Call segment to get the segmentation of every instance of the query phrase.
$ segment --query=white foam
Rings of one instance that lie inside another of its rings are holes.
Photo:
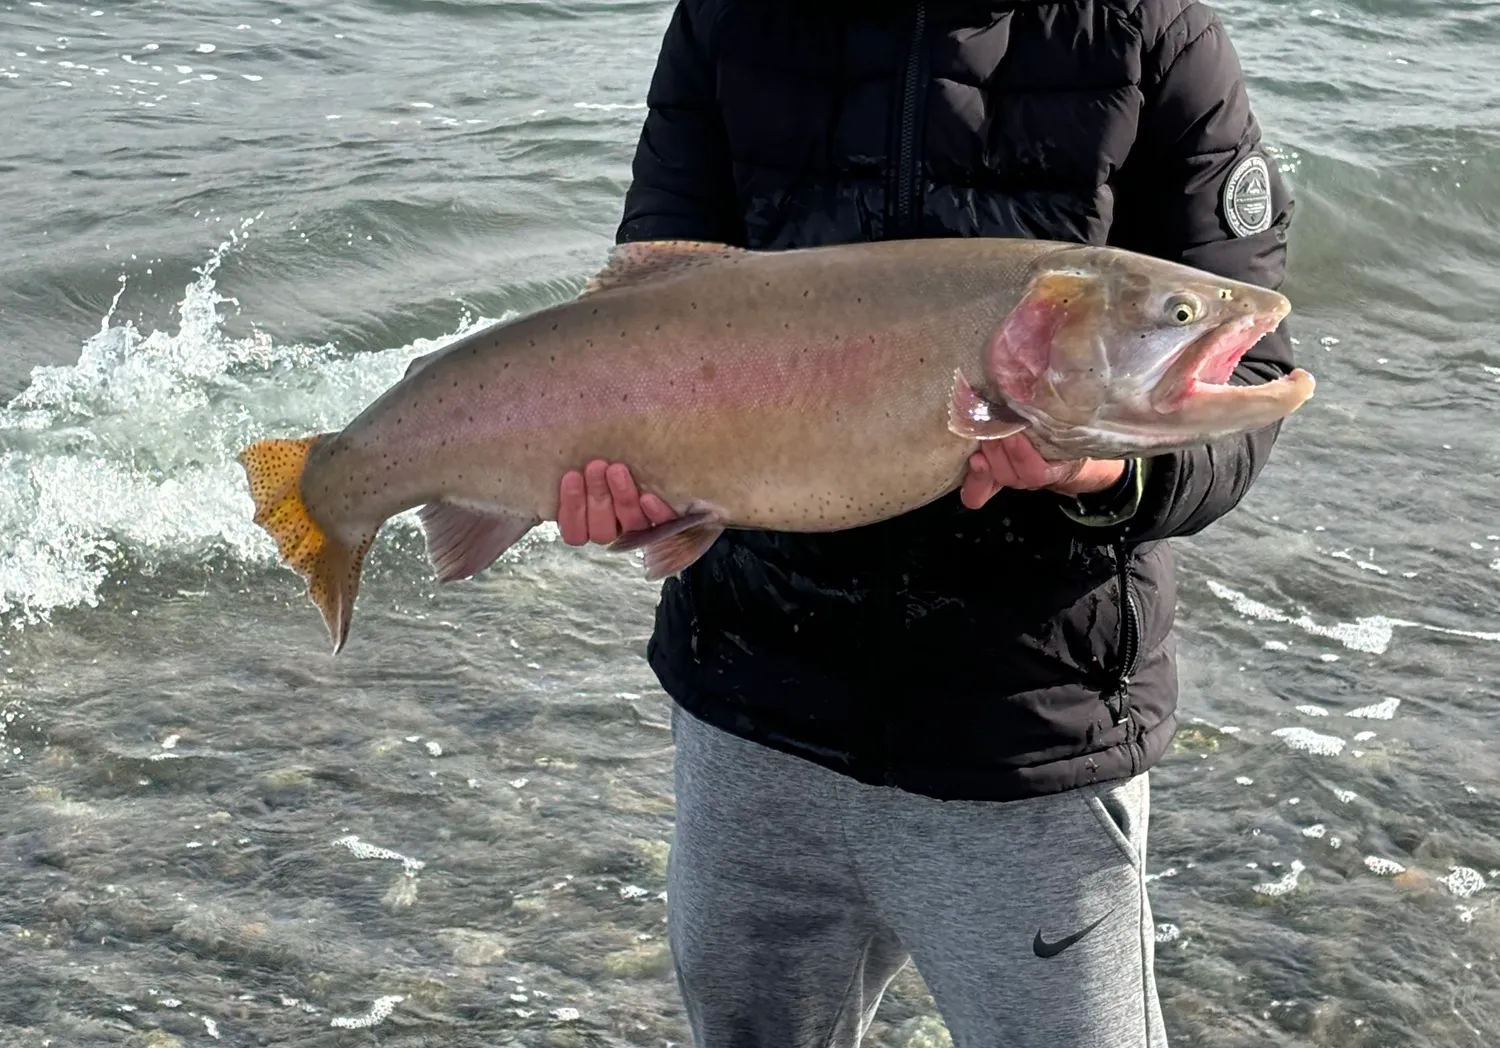
[[[330,1020],[330,1026],[339,1028],[356,1029],[372,1027],[382,1022],[394,1012],[394,1005],[403,1001],[404,997],[400,995],[391,995],[378,998],[365,1015],[356,1017],[336,1017]]]
[[[44,621],[54,609],[98,605],[104,584],[126,556],[149,569],[178,559],[196,563],[214,552],[251,563],[275,563],[274,545],[251,521],[252,507],[236,455],[245,444],[263,437],[335,430],[403,375],[409,360],[495,321],[464,319],[453,333],[382,351],[344,358],[330,345],[277,344],[264,331],[234,339],[224,333],[220,306],[236,302],[217,293],[214,276],[227,254],[245,241],[254,219],[246,219],[209,257],[176,306],[177,330],[141,332],[129,321],[116,321],[115,312],[128,278],[73,365],[36,367],[27,388],[0,410],[0,606],[0,615],[19,625]]]
[[[1438,879],[1452,894],[1462,898],[1468,897],[1484,889],[1486,885],[1483,875],[1473,868],[1455,866],[1450,868],[1449,876]]]
[[[356,835],[347,835],[334,841],[333,845],[347,848],[358,859],[377,859],[397,861],[401,863],[407,876],[413,877],[426,865],[424,861],[411,858],[393,850],[371,845],[363,841]]]
[[[1392,720],[1401,703],[1400,698],[1388,697],[1377,703],[1357,708],[1346,712],[1345,716],[1355,718],[1383,720]]]
[[[1226,601],[1241,615],[1258,620],[1295,625],[1310,634],[1334,640],[1350,650],[1379,655],[1388,650],[1396,628],[1413,628],[1448,635],[1488,641],[1500,641],[1500,632],[1462,630],[1434,626],[1414,621],[1380,616],[1361,617],[1350,623],[1320,624],[1305,612],[1295,616],[1285,613],[1214,580],[1209,579],[1206,584],[1215,595]]]
[[[1254,886],[1254,891],[1261,894],[1274,897],[1288,894],[1296,889],[1301,873],[1305,871],[1305,865],[1299,860],[1293,860],[1289,872],[1277,881],[1264,883]]]
[[[1294,749],[1322,756],[1336,756],[1340,754],[1345,744],[1344,740],[1335,736],[1323,734],[1301,727],[1290,727],[1274,730],[1271,735],[1281,738]]]
[[[1395,861],[1372,855],[1365,857],[1364,864],[1371,872],[1383,876],[1393,876],[1405,872],[1405,867]]]

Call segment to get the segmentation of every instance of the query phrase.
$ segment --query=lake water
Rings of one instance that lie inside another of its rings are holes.
[[[664,944],[664,861],[673,826],[667,705],[642,657],[656,591],[632,560],[565,548],[546,529],[479,580],[438,591],[409,520],[384,532],[367,571],[354,642],[330,660],[316,613],[256,527],[235,452],[253,437],[336,429],[426,349],[472,327],[570,297],[602,260],[614,232],[666,1],[378,0],[63,3],[0,3],[0,960],[0,1045],[681,1046],[687,1035]],[[1183,730],[1156,778],[1151,861],[1161,989],[1174,1045],[1481,1046],[1500,1035],[1500,151],[1500,3],[1485,0],[1371,0],[1327,4],[1232,0],[1222,5],[1268,139],[1300,195],[1289,284],[1301,360],[1320,381],[1243,507],[1180,549]],[[886,1001],[869,1041],[882,1048],[946,1043],[920,979],[908,970]]]

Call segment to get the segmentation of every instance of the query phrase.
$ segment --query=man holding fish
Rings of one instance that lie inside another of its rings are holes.
[[[557,519],[565,541],[644,550],[649,577],[666,577],[647,657],[675,706],[677,830],[669,868],[669,928],[679,983],[698,1048],[853,1048],[899,969],[914,960],[960,1048],[1157,1048],[1167,1044],[1153,974],[1154,925],[1145,887],[1149,776],[1175,732],[1174,580],[1168,538],[1196,533],[1235,508],[1267,461],[1281,420],[1313,394],[1313,378],[1293,366],[1280,295],[1292,199],[1262,147],[1236,56],[1216,15],[1195,0],[828,0],[678,0],[663,43],[614,255],[579,298],[466,337],[427,357],[340,433],[259,442],[242,454],[260,522],[308,583],[337,651],[348,638],[363,556],[386,518],[418,505],[432,558],[445,581],[480,572],[541,519]]]
[[[1266,462],[1275,427],[1158,456],[1047,460],[1024,431],[979,444],[957,493],[898,518],[825,536],[729,532],[663,592],[650,661],[676,703],[678,832],[671,863],[668,917],[680,984],[698,1048],[854,1046],[900,965],[914,957],[959,1047],[1158,1048],[1167,1044],[1153,977],[1154,927],[1144,882],[1150,769],[1173,735],[1176,686],[1170,631],[1175,601],[1168,537],[1195,533],[1234,508]],[[1126,246],[1271,288],[1282,281],[1291,197],[1262,150],[1234,51],[1216,17],[1197,3],[889,4],[858,14],[840,4],[822,16],[688,0],[678,5],[660,57],[619,239],[715,239],[766,249],[889,237],[1036,236]],[[566,542],[606,541],[671,520],[672,508],[636,488],[627,465],[596,460],[561,481],[559,521]],[[1288,337],[1279,329],[1259,341],[1234,369],[1234,383],[1259,384],[1292,372]]]

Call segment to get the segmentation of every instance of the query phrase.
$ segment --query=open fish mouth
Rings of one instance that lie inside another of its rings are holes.
[[[1229,321],[1202,335],[1183,350],[1152,398],[1153,407],[1164,413],[1178,410],[1194,397],[1226,394],[1241,388],[1229,384],[1235,369],[1248,351],[1279,324],[1283,314],[1274,312],[1246,316]],[[1289,375],[1264,384],[1268,386],[1292,380],[1293,376]]]

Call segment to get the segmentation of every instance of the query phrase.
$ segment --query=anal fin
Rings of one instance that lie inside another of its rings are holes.
[[[681,517],[647,529],[624,533],[606,548],[613,553],[641,549],[645,551],[646,578],[653,581],[681,572],[702,557],[725,530],[724,518],[720,511],[702,504],[693,504]]]
[[[441,581],[448,582],[471,577],[489,566],[539,522],[540,518],[526,514],[480,511],[441,500],[424,506],[417,512],[426,537],[429,555]]]
[[[1030,422],[1005,405],[990,401],[973,388],[960,371],[955,370],[954,385],[949,408],[949,430],[957,436],[982,441],[1005,438],[1028,428]]]

